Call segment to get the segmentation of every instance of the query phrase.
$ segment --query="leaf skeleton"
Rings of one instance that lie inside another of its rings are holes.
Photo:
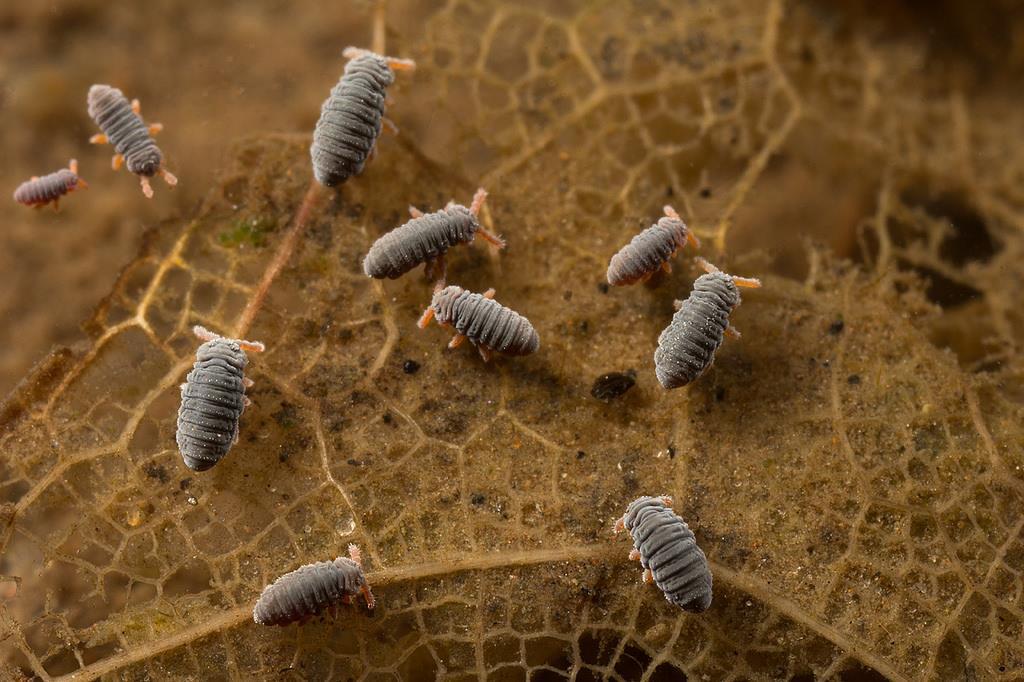
[[[435,288],[431,303],[420,318],[418,326],[424,329],[435,316],[440,325],[454,327],[456,334],[449,343],[449,348],[456,348],[468,338],[477,348],[485,362],[490,360],[494,352],[507,355],[522,356],[536,352],[540,346],[539,335],[527,318],[493,300],[495,289],[489,289],[483,294],[473,293],[455,285],[444,287],[439,286]]]
[[[362,594],[368,609],[374,609],[375,601],[363,571],[360,550],[355,544],[349,544],[349,556],[305,565],[281,576],[264,588],[253,610],[254,623],[266,625],[285,625],[295,622],[303,623],[327,609],[335,610],[339,603],[350,604],[354,596]]]
[[[672,511],[672,498],[665,496],[657,497],[643,496],[628,504],[626,514],[615,522],[614,533],[628,531],[634,542],[634,548],[629,555],[630,560],[639,560],[644,570],[642,580],[646,583],[654,582],[663,593],[668,601],[690,612],[702,612],[708,609],[712,601],[712,575],[705,555],[696,543],[695,536],[683,519]]]
[[[177,418],[176,441],[186,466],[195,471],[204,471],[213,467],[227,454],[238,438],[240,417],[250,402],[244,390],[254,383],[243,375],[248,361],[246,352],[264,352],[265,346],[258,342],[223,338],[200,326],[195,326],[192,332],[205,342],[197,349],[195,362],[181,387],[181,401]]]
[[[722,343],[726,333],[738,338],[740,334],[729,322],[729,314],[742,302],[738,287],[757,288],[761,286],[760,280],[734,276],[724,273],[700,257],[697,262],[708,273],[698,277],[688,298],[684,301],[675,301],[676,311],[669,326],[660,334],[654,357],[656,375],[662,386],[668,389],[684,386],[700,377],[713,363],[715,353]]]
[[[140,116],[141,105],[137,98],[129,102],[121,90],[107,85],[97,84],[90,87],[87,97],[88,113],[102,132],[91,137],[90,142],[94,144],[113,144],[115,151],[112,161],[112,169],[117,170],[124,164],[130,172],[139,176],[143,193],[148,199],[154,195],[149,179],[159,173],[168,185],[174,187],[177,183],[177,178],[163,167],[163,155],[152,136],[164,129],[161,123],[154,123],[147,126]]]
[[[411,220],[383,235],[375,241],[363,262],[364,271],[367,276],[379,279],[387,278],[395,279],[424,263],[427,277],[436,277],[442,283],[446,276],[445,253],[454,245],[473,242],[477,234],[499,249],[504,248],[505,242],[501,237],[490,233],[481,226],[478,215],[489,193],[482,188],[478,188],[469,207],[451,201],[441,210],[427,214],[410,205]]]
[[[660,269],[671,273],[670,258],[674,257],[679,248],[687,244],[699,249],[699,241],[671,206],[666,205],[663,209],[665,215],[654,224],[636,235],[611,258],[606,275],[609,285],[622,286],[646,281]]]
[[[351,176],[360,174],[375,145],[384,123],[395,128],[384,116],[387,89],[395,80],[394,70],[413,70],[416,64],[411,60],[386,57],[361,48],[347,47],[342,55],[349,59],[342,76],[322,105],[319,119],[315,127],[310,150],[314,174],[317,181],[327,187],[334,187],[344,182]]]
[[[52,201],[56,210],[60,198],[65,195],[77,189],[88,189],[88,183],[78,176],[78,165],[76,159],[71,159],[68,168],[59,170],[41,177],[35,176],[19,185],[13,194],[14,200],[25,205],[40,208]]]

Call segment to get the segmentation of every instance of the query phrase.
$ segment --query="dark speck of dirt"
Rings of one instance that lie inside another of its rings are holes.
[[[718,387],[715,392],[715,399],[717,402],[721,402],[725,400],[726,394],[726,389],[723,387]]]
[[[283,463],[287,461],[291,454],[288,450],[282,450],[279,454],[278,458],[279,462]]]
[[[712,189],[709,187],[705,187],[700,189],[699,194],[701,198],[707,199],[712,196]]]
[[[185,490],[189,488],[192,480],[191,478],[185,478],[180,481],[179,486],[180,490]]]
[[[571,290],[568,290],[564,291],[562,296],[564,301],[570,301],[572,298],[572,292]]]
[[[476,506],[480,506],[484,504],[486,497],[481,493],[473,493],[471,496],[471,500],[472,504]]]
[[[417,361],[411,359],[407,359],[403,364],[403,369],[404,373],[411,375],[416,373],[421,367],[420,363],[416,362]]]
[[[667,449],[668,457],[669,455],[670,460],[674,458],[676,454],[676,450],[674,446],[673,445],[669,445]]]
[[[386,412],[382,417],[382,421],[387,424],[391,424],[393,419],[390,413]]]
[[[609,290],[609,286],[608,283],[604,282],[599,282],[597,286],[600,292],[604,294],[607,294]]]
[[[293,428],[297,423],[297,410],[295,406],[282,400],[280,410],[271,414],[276,423],[283,428]]]
[[[597,378],[592,386],[591,395],[599,400],[609,402],[623,395],[631,388],[635,385],[636,370],[629,369],[626,373],[614,372],[607,373]]]
[[[372,460],[368,459],[364,460],[359,460],[352,458],[354,459],[348,459],[347,462],[350,466],[368,466],[372,464]]]
[[[847,377],[847,381],[849,385],[858,385],[861,383],[861,379],[858,374],[853,374]]]
[[[156,479],[161,483],[167,483],[170,479],[170,477],[166,470],[163,466],[151,463],[149,463],[144,466],[144,470],[147,476]]]
[[[586,453],[584,451],[580,450],[581,451],[577,451],[576,456],[577,460],[581,460],[586,457]]]
[[[829,333],[832,335],[836,335],[840,334],[843,330],[845,325],[843,319],[839,319],[831,323],[829,327]]]

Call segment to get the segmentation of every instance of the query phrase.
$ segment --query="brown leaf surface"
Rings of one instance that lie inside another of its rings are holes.
[[[388,52],[415,55],[421,69],[398,85],[391,114],[403,131],[384,141],[365,175],[315,200],[302,234],[291,227],[310,180],[306,135],[256,139],[240,144],[236,164],[188,225],[160,228],[95,313],[91,348],[56,353],[24,382],[2,412],[3,654],[7,673],[80,679],[264,678],[469,679],[678,679],[679,671],[712,679],[876,674],[896,680],[1024,673],[1021,572],[1024,568],[1019,312],[1008,296],[1024,279],[1024,156],[1005,132],[1021,123],[1020,109],[995,96],[968,97],[944,72],[922,77],[924,49],[911,36],[900,42],[851,33],[824,5],[735,2],[647,3],[448,3],[413,30],[399,22]],[[478,182],[490,189],[489,216],[510,245],[498,258],[478,245],[452,253],[449,280],[475,290],[496,286],[499,299],[533,319],[543,346],[534,357],[483,364],[472,350],[444,351],[445,333],[413,325],[430,292],[419,273],[384,284],[364,278],[358,264],[375,237],[404,220],[406,204],[429,208],[468,199]],[[726,342],[711,373],[687,390],[661,391],[650,367],[654,343],[695,273],[682,259],[662,287],[605,291],[599,286],[610,252],[658,215],[664,202],[677,205],[720,265],[767,281],[733,316],[744,338]],[[184,468],[173,442],[178,386],[194,357],[193,323],[268,343],[250,367],[255,384],[238,445],[215,469],[199,475]],[[710,558],[715,576],[715,604],[699,617],[672,608],[627,559],[628,543],[608,531],[629,500],[643,493],[671,493]],[[349,541],[362,545],[380,607],[284,629],[255,626],[250,611],[263,584],[303,563],[338,555]],[[638,369],[637,386],[609,405],[589,396],[595,377]],[[860,260],[843,265],[801,241],[808,235]],[[262,300],[259,287],[282,256],[288,261]]]

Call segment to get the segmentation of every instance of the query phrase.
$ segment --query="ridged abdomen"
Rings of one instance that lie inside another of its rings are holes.
[[[77,175],[68,169],[62,169],[56,172],[31,180],[24,182],[15,190],[13,198],[20,203],[28,205],[35,205],[44,204],[57,199],[66,194],[74,188],[78,181]]]
[[[243,374],[247,361],[245,353],[235,342],[225,339],[216,339],[202,344],[197,351],[197,358],[181,389],[182,401],[178,413],[176,439],[180,452],[187,467],[196,471],[204,471],[214,466],[227,454],[237,437],[239,420],[245,405]]]
[[[443,311],[438,309],[437,316],[439,321],[448,322],[459,332],[477,344],[503,354],[516,356],[527,355],[537,351],[539,347],[539,336],[528,319],[495,301],[478,294],[462,290],[459,295],[447,301]]]
[[[675,314],[670,324],[660,335],[654,357],[657,378],[664,388],[675,388],[685,385],[699,377],[712,363],[716,351],[721,346],[731,310],[739,303],[739,295],[731,279],[722,273],[713,273],[700,276],[694,284],[694,289]]]
[[[479,226],[478,220],[465,206],[455,205],[440,211],[424,215],[413,219],[380,237],[372,246],[363,263],[365,274],[370,277],[395,279],[418,266],[443,255],[454,245],[472,241]]]
[[[362,172],[365,162],[381,131],[386,89],[394,81],[394,75],[384,59],[376,55],[363,54],[348,62],[342,77],[322,106],[321,114],[314,131],[311,155],[315,178],[324,186],[333,187]]]
[[[694,535],[685,522],[658,498],[642,497],[630,504],[623,523],[634,539],[634,547],[639,551],[641,564],[646,569],[650,568],[655,583],[664,593],[667,600],[690,612],[703,612],[710,606],[712,599],[712,577],[705,554],[697,545]]]
[[[89,91],[87,99],[89,115],[107,137],[117,153],[123,156],[128,170],[138,175],[151,177],[159,171],[162,163],[162,153],[149,133],[148,128],[141,118],[132,109],[131,104],[119,89],[104,85],[93,85]]]
[[[253,618],[256,623],[267,625],[285,625],[319,613],[331,606],[340,603],[344,598],[357,595],[366,581],[362,569],[349,558],[340,557],[332,561],[325,561],[303,566],[280,577],[264,589],[254,608]]]
[[[687,228],[683,222],[672,218],[664,217],[655,224],[633,237],[631,241],[611,258],[607,271],[607,281],[614,286],[631,284],[658,270],[686,240]]]

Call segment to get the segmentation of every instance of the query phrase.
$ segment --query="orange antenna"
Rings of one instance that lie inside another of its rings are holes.
[[[396,71],[406,70],[410,71],[416,69],[416,64],[413,60],[409,59],[396,58],[377,54],[370,50],[353,46],[347,46],[342,53],[343,57],[350,59],[354,59],[364,55],[373,55],[378,56],[385,60],[389,68]]]
[[[470,212],[475,216],[479,214],[479,212],[488,196],[488,193],[482,186],[476,190],[470,206]]]
[[[733,275],[728,275],[732,280],[736,286],[748,288],[759,288],[763,285],[760,280],[756,278],[741,277]],[[703,258],[697,257],[694,261],[708,273],[718,273],[722,272],[721,270]]]

